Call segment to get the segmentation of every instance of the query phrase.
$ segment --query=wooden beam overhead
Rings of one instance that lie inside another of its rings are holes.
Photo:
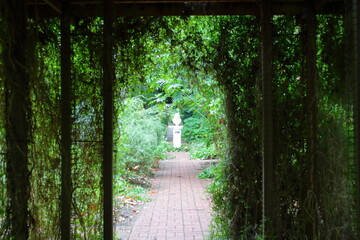
[[[54,9],[57,13],[61,14],[62,12],[62,4],[55,0],[44,0],[45,4],[46,3]]]
[[[112,2],[113,4],[134,3],[176,3],[174,2],[183,3],[187,2],[196,3],[217,2],[231,2],[250,3],[248,2],[255,3],[259,3],[265,0],[118,0]],[[101,5],[103,1],[104,0],[73,0],[68,3],[72,5],[77,4],[83,5],[90,4],[96,4]],[[287,3],[302,2],[306,2],[306,0],[273,0],[269,2],[276,3]],[[27,0],[28,4],[45,4],[43,3],[47,0]],[[340,2],[344,0],[342,0],[332,0],[332,2]],[[317,1],[323,1],[321,0],[314,0]],[[54,0],[57,1],[59,0]]]
[[[315,7],[316,11],[317,9],[321,9],[325,4],[329,2],[329,0],[317,0],[315,3]]]
[[[124,1],[116,1],[113,3],[114,17],[125,16],[178,16],[201,15],[254,15],[259,16],[259,1],[235,1],[229,0],[221,1],[194,1],[190,2],[178,1],[132,1],[126,0]],[[102,17],[102,6],[100,1],[71,1],[70,4],[73,15],[79,17]],[[272,1],[272,15],[292,15],[301,13],[306,6],[307,3],[303,1]],[[28,5],[30,16],[43,18],[54,17],[60,17],[61,15],[55,8],[43,2],[29,2]],[[315,14],[344,14],[344,1],[334,1],[324,2],[320,0]]]

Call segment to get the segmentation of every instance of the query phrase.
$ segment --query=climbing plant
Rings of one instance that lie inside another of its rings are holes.
[[[215,51],[214,65],[217,79],[225,95],[225,102],[227,130],[227,150],[223,164],[223,172],[215,180],[210,189],[214,202],[214,209],[216,213],[213,224],[213,239],[222,238],[228,239],[237,238],[243,239],[254,238],[259,232],[261,225],[261,177],[260,126],[259,97],[259,60],[259,29],[256,17],[220,17],[216,20],[219,37],[214,39]]]
[[[315,200],[316,212],[315,222],[319,225],[319,230],[316,234],[320,239],[339,238],[353,239],[355,237],[353,211],[354,197],[353,192],[354,176],[351,169],[352,159],[348,154],[350,141],[346,140],[353,137],[351,112],[346,109],[349,105],[344,70],[344,60],[343,21],[341,17],[327,16],[318,17],[317,53],[318,85],[318,113],[317,136],[318,140],[317,167],[315,173],[318,177],[318,192],[308,193],[304,203],[301,192],[308,187],[304,178],[307,170],[304,164],[307,157],[307,117],[306,87],[304,66],[304,28],[300,18],[288,16],[274,16],[272,20],[274,41],[273,60],[274,131],[275,163],[274,168],[275,180],[274,191],[277,197],[274,207],[277,213],[277,229],[273,229],[276,238],[297,239],[306,238],[306,226],[309,216],[306,212],[307,204]],[[217,47],[214,61],[217,78],[225,94],[225,102],[228,139],[228,148],[226,156],[221,164],[223,171],[218,173],[210,187],[214,203],[215,215],[212,227],[212,238],[237,239],[262,238],[261,195],[261,99],[259,37],[259,26],[257,18],[242,16],[244,17],[218,17],[216,23],[220,36],[212,40]]]
[[[32,168],[30,181],[32,190],[30,208],[30,212],[33,220],[31,227],[30,238],[35,239],[51,238],[52,234],[59,232],[59,225],[51,222],[59,223],[59,199],[51,197],[60,193],[60,153],[59,144],[60,140],[59,133],[59,122],[60,72],[59,39],[54,32],[59,29],[59,22],[55,21],[38,22],[38,34],[40,40],[36,46],[37,52],[37,63],[39,71],[36,75],[36,81],[33,82],[31,95],[31,99],[34,107],[32,116],[33,128],[33,137],[30,154],[30,159]]]

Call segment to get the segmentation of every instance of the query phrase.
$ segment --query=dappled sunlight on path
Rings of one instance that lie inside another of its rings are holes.
[[[145,239],[149,240],[174,239],[205,239],[209,232],[208,227],[211,215],[210,212],[211,209],[210,202],[205,192],[205,188],[209,182],[196,177],[202,170],[202,164],[201,160],[189,160],[189,153],[183,152],[170,153],[170,160],[161,161],[159,169],[156,174],[153,191],[151,189],[151,195],[152,201],[144,206],[138,218],[132,228],[128,239],[139,240]]]

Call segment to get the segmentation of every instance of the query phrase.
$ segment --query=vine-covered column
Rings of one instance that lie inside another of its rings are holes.
[[[318,194],[318,177],[317,154],[318,143],[317,132],[317,81],[316,52],[316,29],[317,27],[313,1],[307,1],[307,6],[302,15],[303,25],[304,30],[302,40],[304,55],[304,65],[303,67],[306,86],[305,107],[306,118],[305,122],[306,126],[306,157],[303,172],[304,170],[304,178],[303,180],[301,205],[306,236],[310,239],[318,239],[318,227],[317,204],[319,195]]]
[[[28,151],[30,120],[30,100],[29,96],[30,92],[30,87],[29,83],[30,75],[27,63],[29,40],[27,33],[26,0],[6,0],[1,5],[5,30],[4,43],[5,84],[5,110],[6,132],[7,151],[6,156],[7,191],[9,200],[8,214],[10,231],[9,239],[26,240],[29,236],[29,220],[28,203],[30,187],[29,188]]]
[[[113,239],[113,113],[114,105],[113,96],[114,72],[112,60],[113,48],[112,25],[113,25],[112,12],[112,0],[104,0],[104,38],[103,42],[104,46],[103,53],[103,71],[104,75],[103,84],[103,122],[104,126],[103,131],[103,170],[104,204],[104,239]]]

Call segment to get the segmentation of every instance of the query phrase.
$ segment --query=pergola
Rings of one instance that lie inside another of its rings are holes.
[[[17,228],[14,236],[18,239],[24,239],[26,228],[26,219],[21,219],[22,211],[26,211],[27,204],[21,196],[25,194],[15,180],[27,174],[27,144],[29,124],[25,105],[29,90],[27,84],[26,61],[26,46],[22,45],[25,38],[27,18],[61,18],[61,146],[62,150],[61,223],[61,239],[70,239],[71,169],[71,99],[71,71],[70,26],[71,17],[103,17],[104,21],[103,44],[103,99],[104,103],[103,116],[104,121],[103,138],[103,150],[104,228],[104,239],[113,239],[113,181],[112,177],[113,161],[113,106],[114,98],[113,93],[114,71],[112,60],[113,45],[112,28],[113,18],[120,16],[177,16],[200,15],[254,15],[259,17],[261,25],[262,64],[263,130],[262,142],[263,146],[263,160],[262,164],[263,178],[263,218],[268,220],[264,228],[264,234],[270,233],[276,221],[276,214],[274,210],[274,197],[272,187],[275,183],[273,175],[273,124],[272,47],[273,43],[271,19],[273,15],[302,15],[306,22],[306,34],[308,41],[305,52],[305,62],[307,87],[306,91],[311,103],[308,107],[310,122],[308,137],[308,143],[315,156],[316,147],[316,73],[316,23],[315,18],[316,14],[343,14],[351,22],[345,26],[350,37],[349,44],[352,51],[348,53],[349,63],[353,70],[347,76],[356,86],[354,103],[355,121],[355,130],[357,209],[358,219],[357,226],[360,230],[360,150],[359,89],[360,72],[359,60],[360,54],[360,5],[357,0],[192,0],[188,1],[180,0],[25,0],[2,0],[8,2],[9,8],[7,18],[17,23],[10,32],[9,38],[12,44],[9,57],[15,60],[15,64],[8,64],[7,68],[10,73],[7,77],[8,87],[6,96],[13,96],[7,100],[7,106],[15,106],[6,108],[8,138],[7,142],[9,159],[18,159],[7,163],[13,171],[13,179],[9,179],[10,188],[11,204],[18,206],[18,210],[11,219]],[[310,168],[316,164],[314,156]]]
[[[260,4],[264,1],[258,0],[191,0],[189,1],[179,0],[120,0],[118,1],[112,1],[112,7],[114,16],[155,16],[188,15],[260,15]],[[272,8],[271,13],[275,15],[284,14],[300,14],[308,4],[314,2],[314,11],[317,13],[344,13],[344,1],[340,0],[320,0],[316,1],[298,0],[273,0],[271,1]],[[57,0],[29,0],[28,5],[31,12],[41,17],[61,17],[63,10],[62,2]],[[102,16],[102,11],[103,1],[99,0],[70,0],[68,3],[72,14],[79,17]]]

